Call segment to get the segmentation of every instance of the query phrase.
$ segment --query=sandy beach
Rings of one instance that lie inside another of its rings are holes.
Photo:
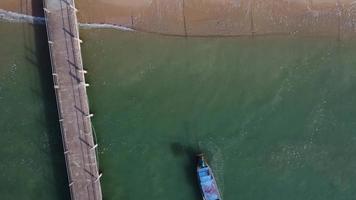
[[[353,0],[238,0],[172,0],[168,1],[160,0],[77,0],[76,5],[80,11],[78,13],[79,21],[83,23],[103,23],[120,25],[142,31],[176,35],[207,36],[231,36],[276,34],[318,36],[331,36],[340,39],[349,37],[355,35],[356,27],[356,5]],[[7,0],[1,0],[0,5],[1,9],[14,11],[37,16],[42,16],[41,4],[41,0],[23,0],[19,1]]]

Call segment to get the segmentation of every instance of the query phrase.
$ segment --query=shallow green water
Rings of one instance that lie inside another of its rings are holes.
[[[203,38],[188,39],[112,31],[82,31],[84,61],[88,70],[89,92],[92,110],[95,114],[94,123],[100,146],[100,162],[103,173],[102,185],[105,199],[154,199],[187,200],[200,199],[194,175],[194,154],[199,147],[206,153],[218,179],[225,200],[242,199],[249,200],[304,199],[354,199],[356,195],[356,134],[356,108],[354,103],[356,98],[356,72],[355,41],[340,43],[331,38],[288,38],[284,37],[211,39]]]
[[[42,43],[44,35],[44,29],[23,24],[16,24],[0,23],[0,133],[1,137],[0,142],[0,200],[28,199],[42,199],[40,200],[56,199],[61,200],[69,198],[64,160],[54,95],[52,87],[50,68],[48,53],[40,53],[43,52],[48,52],[45,39]]]
[[[194,172],[194,154],[200,149],[206,153],[213,168],[225,200],[243,199],[247,200],[276,199],[350,200],[356,198],[356,134],[356,109],[355,105],[356,95],[356,41],[337,42],[330,38],[288,38],[284,37],[211,39],[205,38],[195,38],[189,39],[103,30],[82,30],[84,42],[82,47],[85,66],[88,70],[89,98],[94,116],[93,121],[99,144],[100,167],[103,172],[102,184],[105,200],[135,200],[139,199],[156,200],[200,200]],[[0,128],[2,135],[0,142],[0,189],[1,199],[69,199],[54,99],[47,52],[42,31],[27,25],[1,23],[0,28]]]

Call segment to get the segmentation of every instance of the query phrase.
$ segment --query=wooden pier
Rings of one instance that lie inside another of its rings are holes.
[[[66,164],[70,191],[72,200],[102,200],[100,181],[101,174],[99,173],[96,152],[97,143],[95,145],[91,122],[92,115],[89,111],[89,107],[86,89],[88,85],[85,81],[85,75],[86,71],[83,68],[80,43],[77,19],[76,14],[77,10],[75,6],[74,0],[44,0],[44,6],[49,47],[51,58],[52,69],[54,86],[56,94],[57,104]]]

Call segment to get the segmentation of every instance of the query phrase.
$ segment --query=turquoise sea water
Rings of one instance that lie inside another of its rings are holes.
[[[245,38],[192,38],[188,39],[135,33],[125,33],[114,31],[97,30],[93,31],[82,31],[84,61],[88,70],[89,92],[92,110],[95,114],[94,123],[100,146],[100,162],[103,173],[102,185],[105,199],[156,199],[187,200],[200,199],[194,172],[194,154],[199,148],[207,154],[225,199],[265,200],[288,199],[352,199],[356,197],[356,162],[353,158],[356,152],[355,122],[356,72],[355,42],[338,42],[332,38],[299,38],[277,37]]]
[[[353,158],[356,152],[356,108],[354,104],[356,97],[356,72],[355,41],[338,42],[332,38],[300,38],[278,37],[238,38],[181,38],[106,30],[82,30],[81,34],[84,41],[82,48],[84,64],[87,71],[88,91],[91,109],[94,114],[93,123],[99,144],[100,167],[103,173],[102,186],[105,200],[135,200],[139,199],[156,200],[201,200],[196,182],[194,156],[196,152],[202,151],[206,154],[215,174],[224,199],[267,200],[303,199],[324,200],[350,200],[356,198],[356,159]],[[48,59],[42,30],[28,25],[1,23],[0,28],[0,106],[1,154],[0,171],[0,199],[68,199],[68,194],[63,155],[58,126]]]

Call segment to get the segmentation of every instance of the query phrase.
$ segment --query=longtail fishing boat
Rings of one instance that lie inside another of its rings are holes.
[[[197,165],[197,174],[200,187],[203,198],[203,200],[222,200],[221,196],[216,183],[216,180],[210,167],[207,163],[205,159],[203,154],[199,154],[197,157],[198,160]]]

